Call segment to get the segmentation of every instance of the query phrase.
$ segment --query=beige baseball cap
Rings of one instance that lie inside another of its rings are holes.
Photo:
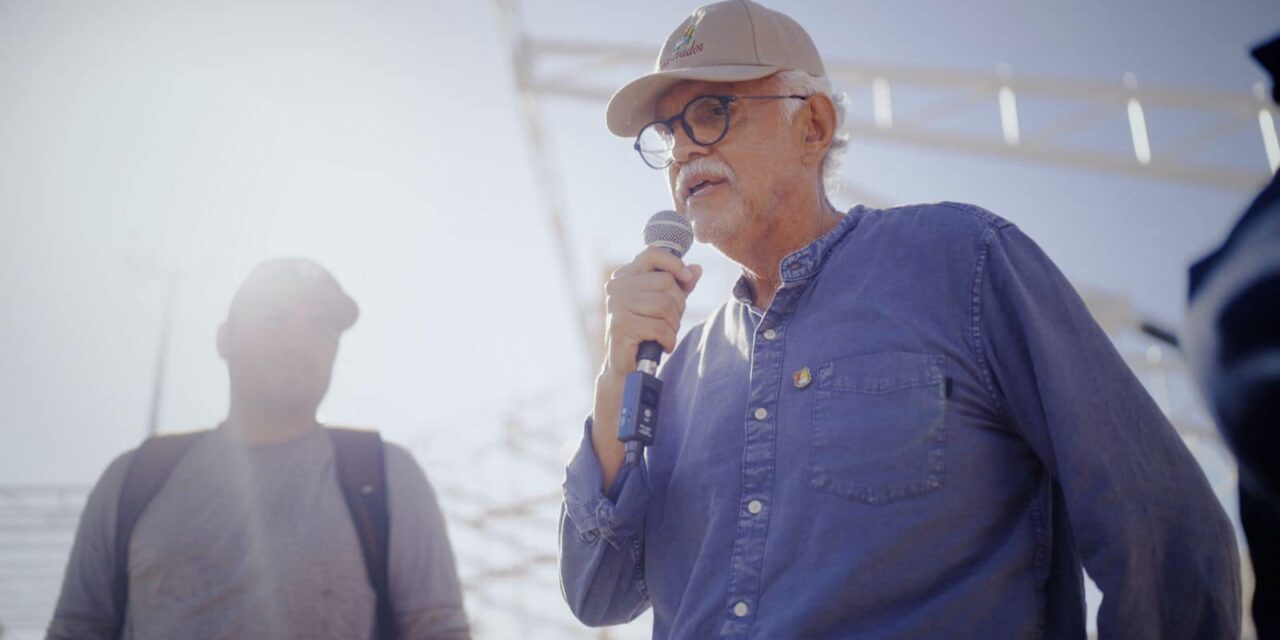
[[[824,64],[811,38],[797,22],[782,13],[768,9],[750,0],[730,0],[703,6],[694,11],[667,39],[659,52],[653,72],[631,81],[616,92],[608,104],[606,117],[609,130],[616,135],[627,137],[634,136],[653,119],[657,100],[677,83],[686,80],[733,82],[763,78],[783,70],[797,70],[825,79]]]

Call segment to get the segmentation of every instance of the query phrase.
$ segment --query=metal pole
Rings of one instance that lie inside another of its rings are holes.
[[[542,192],[547,219],[550,225],[568,300],[573,306],[579,339],[586,362],[585,370],[588,386],[594,382],[595,368],[598,363],[594,357],[599,351],[594,327],[598,318],[582,301],[578,289],[578,269],[571,244],[568,219],[564,209],[559,177],[553,155],[550,151],[551,142],[544,132],[542,115],[538,103],[538,91],[532,85],[536,54],[529,49],[529,40],[524,30],[516,0],[494,0],[500,32],[508,42],[523,117],[531,154],[530,158],[535,180]]]
[[[157,434],[162,401],[165,374],[176,277],[170,276],[167,281],[160,330],[160,337],[157,349],[151,394],[147,436],[152,437]]]

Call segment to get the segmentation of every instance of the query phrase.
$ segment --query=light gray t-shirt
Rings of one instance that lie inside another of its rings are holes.
[[[375,600],[356,533],[337,479],[333,444],[325,431],[318,428],[290,441],[250,447],[218,428],[195,443],[138,521],[130,543],[128,604],[124,638],[372,638],[375,618]],[[460,587],[443,517],[425,475],[407,451],[389,443],[384,445],[390,520],[389,578],[391,595],[401,638],[469,638]],[[133,452],[127,452],[109,466],[90,495],[79,526],[54,618],[48,630],[48,638],[111,638],[112,564],[119,493]]]

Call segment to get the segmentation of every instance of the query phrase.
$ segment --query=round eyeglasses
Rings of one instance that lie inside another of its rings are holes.
[[[730,123],[730,103],[740,100],[769,100],[792,99],[806,100],[808,96],[792,95],[739,96],[727,95],[701,95],[690,100],[678,114],[665,120],[657,120],[646,125],[637,136],[634,147],[646,164],[653,169],[663,169],[671,165],[674,160],[675,136],[674,125],[678,120],[686,135],[695,143],[701,146],[710,146],[722,140],[727,134]]]

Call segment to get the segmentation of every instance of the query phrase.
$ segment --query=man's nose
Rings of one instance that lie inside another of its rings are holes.
[[[699,144],[690,137],[683,122],[677,122],[673,129],[673,138],[674,142],[672,151],[673,161],[676,163],[685,163],[697,156],[702,156],[706,155],[708,147]]]

